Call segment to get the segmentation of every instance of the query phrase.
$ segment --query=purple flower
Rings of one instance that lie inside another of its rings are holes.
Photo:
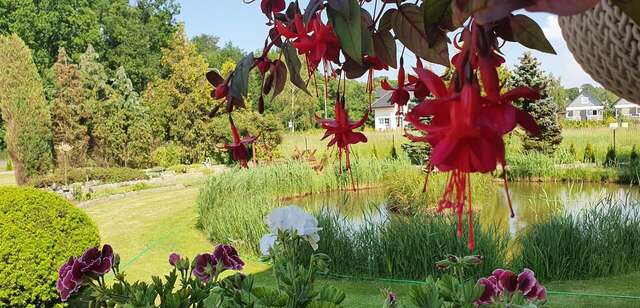
[[[478,300],[475,301],[477,305],[485,304],[493,302],[493,299],[501,295],[501,290],[497,280],[494,276],[490,276],[487,278],[482,278],[478,280],[478,284],[484,285],[484,290],[482,294]]]
[[[229,245],[221,244],[216,246],[212,256],[214,260],[214,264],[216,264],[221,261],[224,269],[238,270],[242,270],[245,264],[240,258],[235,248]]]
[[[111,246],[105,243],[101,251],[96,247],[91,248],[85,251],[83,255],[77,260],[81,265],[81,271],[86,274],[103,275],[109,272],[113,264],[113,250]]]
[[[497,269],[492,274],[496,279],[498,281],[499,287],[510,292],[514,292],[517,288],[517,278],[516,274],[509,270]]]
[[[527,299],[532,300],[546,300],[547,297],[546,292],[546,288],[541,285],[541,284],[537,282],[525,296]]]
[[[59,275],[58,280],[56,286],[62,302],[67,300],[70,296],[72,294],[78,291],[84,281],[84,276],[81,271],[82,265],[77,258],[72,257],[59,269]]]
[[[169,257],[169,264],[173,266],[176,266],[179,261],[181,260],[181,256],[178,254],[174,252],[175,253],[171,253]]]
[[[393,292],[389,292],[388,295],[388,302],[391,303],[395,303],[397,298],[395,293]]]
[[[522,273],[519,274],[517,278],[517,289],[525,295],[528,294],[537,283],[537,281],[534,275],[534,272],[529,269],[525,268]]]
[[[195,263],[194,267],[192,271],[193,275],[197,277],[205,283],[209,282],[215,271],[216,266],[216,262],[213,258],[211,254],[206,253],[198,255],[195,259]]]

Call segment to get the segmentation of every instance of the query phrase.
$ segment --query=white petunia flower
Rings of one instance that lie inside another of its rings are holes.
[[[260,241],[260,250],[263,256],[268,256],[270,253],[270,249],[274,246],[277,239],[277,236],[272,234],[268,234],[264,236],[263,236],[261,240]]]

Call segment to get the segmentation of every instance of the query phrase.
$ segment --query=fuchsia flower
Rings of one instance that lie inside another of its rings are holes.
[[[288,27],[280,21],[276,20],[276,28],[281,35],[293,41],[292,45],[297,49],[299,54],[305,55],[309,63],[309,71],[312,72],[316,70],[320,62],[324,62],[326,68],[330,67],[330,62],[339,63],[340,42],[330,25],[324,24],[321,20],[320,15],[316,14],[309,22],[308,27],[305,27],[300,14],[296,14],[294,18],[293,25]],[[310,36],[308,33],[312,33]]]
[[[285,0],[261,0],[261,10],[270,20],[272,17],[272,13],[275,13],[280,12],[284,10],[286,6]]]
[[[398,70],[397,83],[397,87],[392,87],[385,78],[381,82],[381,87],[385,90],[392,91],[391,102],[398,106],[398,114],[402,114],[402,107],[406,105],[410,99],[410,95],[407,86],[409,85],[405,83],[405,71],[403,65],[403,60],[401,57],[400,62],[400,66]]]
[[[81,271],[82,265],[76,258],[70,257],[67,263],[66,263],[60,268],[57,282],[56,287],[60,296],[62,302],[67,301],[70,295],[78,291],[83,283],[85,278]]]
[[[249,156],[248,151],[246,146],[249,145],[255,141],[257,137],[252,136],[248,136],[241,139],[240,135],[230,115],[229,118],[232,135],[233,143],[225,144],[225,148],[230,149],[233,159],[239,163],[241,167],[246,168],[248,167],[247,163]]]
[[[344,97],[341,99],[337,99],[335,106],[335,119],[322,119],[316,116],[316,121],[320,124],[322,128],[326,130],[322,140],[327,138],[333,136],[328,145],[329,147],[335,145],[338,147],[339,159],[341,162],[343,153],[346,155],[346,168],[350,171],[350,145],[359,143],[361,142],[366,143],[367,139],[365,135],[359,132],[352,131],[362,126],[368,117],[368,111],[364,114],[363,118],[356,122],[350,120],[347,112],[345,109]]]
[[[538,90],[519,87],[501,96],[497,72],[497,68],[501,63],[497,56],[495,47],[487,42],[482,28],[473,24],[471,30],[465,29],[462,36],[465,45],[452,61],[456,67],[456,73],[448,89],[442,79],[430,71],[417,67],[415,71],[419,80],[435,98],[425,100],[410,111],[406,118],[416,129],[423,132],[425,136],[414,136],[407,134],[410,140],[428,142],[432,147],[430,163],[442,171],[450,171],[451,175],[442,198],[438,204],[437,211],[442,211],[448,208],[454,209],[458,217],[457,230],[458,237],[463,235],[462,224],[465,203],[468,203],[468,246],[470,250],[474,249],[470,179],[469,173],[479,172],[484,173],[496,170],[497,164],[506,165],[504,143],[502,138],[519,124],[532,134],[538,134],[539,130],[532,116],[513,106],[512,101],[521,98],[539,98]],[[479,69],[487,95],[482,97],[480,84],[475,73]],[[423,119],[430,119],[428,123],[424,123]]]

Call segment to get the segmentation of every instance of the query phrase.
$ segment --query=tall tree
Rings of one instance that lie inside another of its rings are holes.
[[[8,152],[14,164],[16,180],[17,184],[25,184],[29,177],[48,171],[52,164],[50,117],[43,92],[42,84],[28,47],[16,34],[0,37],[0,107],[3,121],[6,125],[6,140]]]
[[[53,67],[55,78],[55,98],[51,107],[51,115],[54,147],[59,150],[63,144],[68,145],[70,150],[62,151],[56,151],[58,165],[64,160],[67,161],[73,166],[82,166],[85,162],[87,151],[89,138],[87,126],[87,122],[89,118],[89,110],[85,104],[86,96],[84,92],[82,76],[76,64],[72,63],[64,48],[61,48],[56,62]],[[69,156],[74,158],[68,161]]]
[[[238,63],[244,56],[245,52],[230,42],[228,42],[222,47],[219,46],[220,40],[218,37],[207,34],[201,34],[192,38],[191,41],[195,46],[198,52],[204,57],[210,68],[213,68],[222,71],[226,63]]]
[[[529,87],[541,89],[541,100],[531,100],[525,99],[519,100],[516,104],[526,112],[532,115],[538,124],[541,130],[541,135],[537,137],[529,135],[525,136],[523,142],[524,149],[528,151],[536,151],[551,154],[557,149],[562,140],[561,127],[558,121],[557,112],[557,104],[550,95],[549,90],[549,85],[552,79],[544,73],[540,67],[540,63],[530,52],[526,52],[523,56],[519,58],[519,63],[513,72],[510,82],[512,87]]]
[[[103,27],[103,35],[104,41],[102,47],[99,51],[103,56],[108,69],[115,70],[121,66],[126,69],[136,91],[140,91],[145,88],[147,83],[162,72],[161,60],[162,56],[162,49],[166,47],[177,27],[174,18],[179,13],[179,7],[174,0],[137,0],[135,6],[130,5],[129,0],[116,0],[110,2],[103,13],[101,20]]]
[[[142,102],[138,94],[134,90],[131,80],[127,77],[125,69],[121,67],[116,72],[113,84],[114,93],[109,99],[100,103],[96,110],[93,122],[93,135],[96,144],[93,155],[101,163],[105,165],[115,165],[129,167],[146,167],[149,163],[153,137],[150,121],[150,114],[148,109]]]
[[[163,50],[162,64],[168,73],[165,78],[158,78],[152,82],[145,95],[145,100],[152,110],[154,122],[154,127],[159,129],[155,134],[160,140],[172,141],[184,148],[185,159],[191,162],[201,161],[215,149],[215,141],[211,136],[211,121],[208,114],[216,103],[210,96],[212,88],[204,77],[208,70],[208,66],[205,60],[198,52],[193,44],[187,39],[183,27],[180,27],[171,40],[169,48]]]

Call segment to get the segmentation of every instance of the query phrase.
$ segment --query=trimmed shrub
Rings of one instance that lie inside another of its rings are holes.
[[[171,166],[177,165],[181,164],[184,154],[184,150],[181,146],[173,144],[166,144],[166,145],[159,147],[152,152],[152,159],[155,165],[167,168]]]
[[[69,184],[97,180],[106,183],[114,183],[128,181],[147,179],[148,177],[144,170],[120,167],[122,168],[75,168],[67,170],[67,181]],[[65,184],[65,175],[63,170],[58,170],[54,173],[33,178],[30,182],[30,186],[41,187],[48,187],[57,184]]]
[[[591,144],[592,143],[587,143],[587,144],[584,150],[584,155],[583,162],[588,163],[594,163],[596,162],[596,158],[595,153]]]
[[[608,148],[605,159],[604,164],[605,167],[614,167],[616,164],[616,153],[614,149],[610,147],[611,148]]]
[[[58,195],[32,188],[2,187],[0,191],[0,256],[0,306],[31,306],[42,307],[51,306],[58,298],[55,285],[59,267],[67,261],[65,256],[82,254],[86,248],[98,245],[100,241],[97,227],[86,214]]]

